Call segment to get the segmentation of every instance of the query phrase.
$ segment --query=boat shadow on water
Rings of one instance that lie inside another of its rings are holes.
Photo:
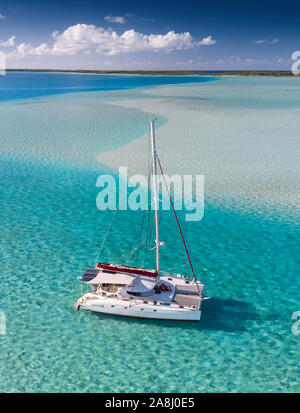
[[[243,332],[247,331],[251,323],[259,319],[259,317],[252,303],[229,299],[223,299],[216,297],[204,301],[202,305],[202,313],[200,321],[181,321],[165,320],[143,319],[93,313],[94,316],[99,317],[112,318],[121,322],[130,324],[131,327],[138,324],[159,325],[165,327],[199,330],[218,330],[228,332]]]
[[[219,330],[229,332],[243,332],[249,329],[251,324],[259,318],[254,306],[252,303],[229,299],[224,299],[216,297],[205,301],[202,306],[202,313],[200,322],[198,328],[205,330]]]

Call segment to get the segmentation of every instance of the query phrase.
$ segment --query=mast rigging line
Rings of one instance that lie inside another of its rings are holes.
[[[152,149],[154,185],[154,193],[155,215],[155,219],[156,237],[155,241],[156,245],[156,274],[157,272],[156,280],[156,284],[155,289],[160,292],[160,247],[159,224],[159,216],[158,212],[159,206],[159,197],[157,181],[157,160],[158,158],[156,149],[155,136],[155,131],[154,122],[155,121],[151,120],[150,125],[150,133],[151,137]]]
[[[144,246],[147,241],[147,238],[150,231],[150,227],[149,226],[145,239],[140,242],[137,247],[126,252],[117,258],[116,257],[116,261],[117,261],[129,256],[130,260],[133,255],[134,252],[141,248],[141,246]],[[154,220],[154,218],[152,222],[153,224]]]
[[[159,157],[157,155],[157,158],[162,177],[167,191],[172,208],[176,221],[180,234],[184,247],[187,257],[193,276],[198,290],[199,295],[201,296],[200,290],[196,277],[190,258],[189,254],[183,235],[179,221],[176,213],[172,199],[170,193],[164,174],[162,168]]]
[[[152,167],[150,157],[151,149],[150,136],[148,136],[148,162],[147,171],[148,175],[147,184],[147,188],[144,190],[149,190],[150,179],[151,175]],[[145,221],[146,209],[144,209],[143,214],[142,222],[141,224],[140,237],[139,237],[142,243],[142,238],[143,234],[144,226]],[[142,262],[143,262],[142,266],[144,267],[145,252],[145,242],[143,248]],[[138,249],[137,252],[136,262],[136,266],[138,266],[139,255],[140,249]],[[149,228],[150,223],[151,225],[149,213],[148,214],[148,225],[147,234],[148,236]],[[147,208],[149,212],[149,193],[148,195]]]
[[[105,242],[110,231],[110,229],[113,223],[116,216],[116,214],[118,210],[116,209],[114,212],[113,216],[110,223],[108,227],[104,238],[100,247],[100,248],[95,265],[97,265],[99,261],[100,256],[102,252]]]

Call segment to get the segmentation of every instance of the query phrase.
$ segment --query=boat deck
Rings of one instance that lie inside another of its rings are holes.
[[[177,294],[176,294],[173,299],[173,302],[181,306],[188,307],[194,307],[199,308],[201,303],[201,297],[198,295]]]
[[[198,287],[193,283],[189,283],[183,278],[176,278],[165,276],[161,276],[161,282],[171,290],[163,291],[159,294],[154,292],[155,280],[153,277],[138,276],[122,272],[109,271],[105,269],[94,268],[87,270],[81,279],[84,282],[91,285],[101,285],[101,289],[95,293],[101,295],[107,295],[112,298],[113,294],[117,298],[134,300],[138,302],[151,303],[155,305],[172,305],[193,308],[200,308],[202,299],[202,295],[204,287],[202,284],[198,284],[201,295],[200,297]],[[139,279],[139,287],[136,291],[146,292],[149,291],[149,294],[142,296],[130,296],[130,291],[133,287],[132,282]],[[119,290],[116,290],[115,286],[119,286]]]

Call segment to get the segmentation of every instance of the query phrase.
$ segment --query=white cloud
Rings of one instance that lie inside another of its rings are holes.
[[[198,43],[199,46],[204,45],[212,45],[216,43],[216,41],[212,39],[212,36],[209,36],[203,39],[199,42]]]
[[[0,13],[0,20],[2,20],[6,18],[3,14]]]
[[[15,51],[11,53],[9,57],[23,57],[27,55],[65,55],[70,56],[79,53],[86,53],[94,51],[98,54],[110,56],[116,55],[121,53],[151,51],[156,52],[163,51],[168,53],[177,50],[185,50],[204,45],[211,45],[217,42],[209,36],[199,41],[195,41],[189,32],[182,33],[178,33],[171,31],[165,34],[153,34],[147,35],[137,32],[133,29],[125,31],[123,34],[119,34],[115,31],[111,29],[106,29],[92,25],[80,24],[68,27],[61,35],[58,31],[51,33],[55,43],[50,47],[45,43],[37,47],[32,47],[31,45],[23,43],[17,46]]]
[[[166,34],[153,34],[147,35],[137,32],[133,29],[125,31],[121,36],[117,32],[110,29],[106,29],[92,25],[80,24],[70,27],[61,34],[54,34],[55,42],[53,49],[53,54],[67,54],[71,55],[86,49],[94,49],[99,54],[110,55],[114,55],[125,52],[158,51],[163,51],[170,52],[174,50],[181,50],[204,45],[213,44],[216,42],[209,36],[200,42],[195,42],[193,38],[189,32],[181,33],[177,33],[174,31],[170,31]]]
[[[11,36],[6,42],[0,42],[0,46],[5,47],[10,47],[14,46],[15,42],[15,36]]]
[[[109,15],[105,17],[105,20],[110,22],[112,23],[116,23],[123,24],[127,21],[126,20],[124,17],[120,16],[113,16]]]
[[[59,34],[59,31],[54,31],[51,35],[54,40]]]
[[[12,52],[7,54],[7,58],[22,58],[29,55],[32,56],[39,56],[48,55],[52,53],[51,49],[49,49],[46,43],[42,43],[37,47],[32,47],[31,45],[24,43],[22,43],[17,46],[15,51]]]
[[[272,43],[274,44],[279,42],[280,40],[278,38],[274,38],[274,39],[269,41],[267,40],[261,39],[259,40],[255,40],[254,43],[257,44],[265,44],[263,43],[268,44]]]

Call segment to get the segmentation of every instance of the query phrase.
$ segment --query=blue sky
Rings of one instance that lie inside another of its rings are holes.
[[[187,0],[181,3],[167,0],[138,1],[132,0],[115,1],[111,0],[65,0],[46,2],[32,0],[20,1],[0,2],[0,50],[7,55],[7,66],[11,68],[112,69],[128,70],[132,69],[215,70],[263,69],[274,70],[289,70],[292,63],[291,56],[293,51],[300,50],[300,1],[254,0],[249,2],[224,0],[202,1]]]

